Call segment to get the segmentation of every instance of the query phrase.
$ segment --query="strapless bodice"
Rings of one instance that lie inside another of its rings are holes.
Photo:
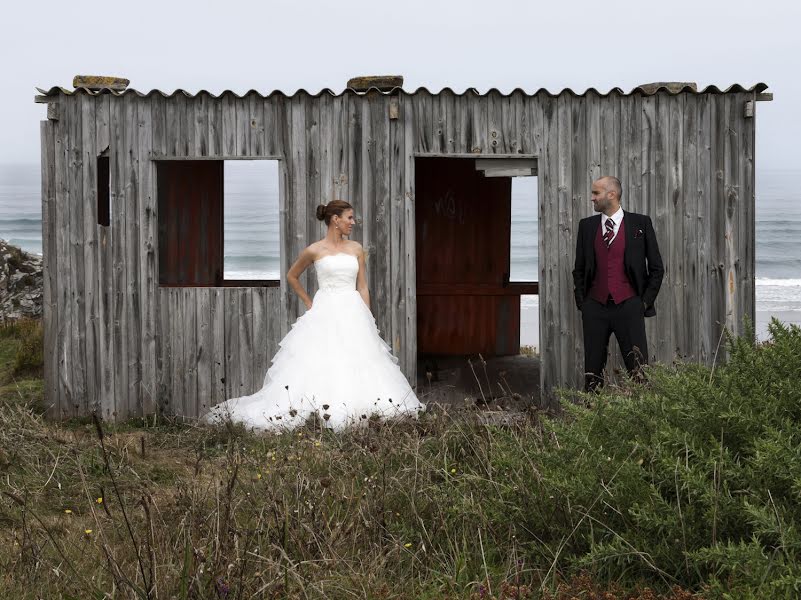
[[[354,291],[356,287],[356,280],[359,267],[357,258],[350,254],[342,253],[325,256],[315,262],[315,268],[317,276],[319,290],[328,292],[343,291]]]

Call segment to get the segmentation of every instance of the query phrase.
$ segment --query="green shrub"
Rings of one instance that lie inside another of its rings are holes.
[[[757,346],[742,339],[730,341],[731,359],[714,370],[692,365],[650,370],[650,384],[587,399],[591,407],[567,406],[568,419],[549,421],[541,448],[523,448],[519,436],[497,435],[491,459],[493,472],[506,474],[504,484],[471,490],[484,501],[484,510],[517,527],[534,563],[547,563],[564,572],[587,570],[602,581],[652,582],[664,585],[675,582],[697,589],[707,585],[711,597],[736,591],[732,597],[796,598],[801,590],[801,375],[801,329],[771,323],[772,342]]]
[[[22,321],[18,326],[18,331],[17,336],[19,343],[17,351],[14,359],[13,374],[15,376],[30,375],[41,376],[43,365],[43,329],[41,321]]]

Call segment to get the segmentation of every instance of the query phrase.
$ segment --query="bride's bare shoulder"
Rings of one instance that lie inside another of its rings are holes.
[[[363,250],[362,246],[358,241],[348,240],[348,249],[351,253],[359,255]]]

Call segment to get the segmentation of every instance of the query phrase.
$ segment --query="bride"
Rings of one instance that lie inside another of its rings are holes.
[[[316,217],[328,226],[326,237],[310,245],[303,251],[287,273],[287,281],[305,304],[307,312],[297,320],[282,341],[266,375],[263,387],[253,395],[229,400],[214,407],[205,417],[210,422],[231,419],[256,429],[273,430],[291,429],[301,425],[313,414],[328,428],[339,430],[375,415],[387,419],[409,416],[414,417],[424,408],[408,384],[388,346],[379,335],[370,307],[370,299],[365,273],[364,251],[359,243],[347,239],[355,223],[352,205],[340,199],[317,207]],[[299,276],[312,264],[315,269],[320,289],[312,300],[299,281]]]

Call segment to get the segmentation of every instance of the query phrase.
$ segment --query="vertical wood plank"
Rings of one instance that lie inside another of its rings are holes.
[[[179,95],[175,95],[164,99],[164,103],[166,116],[165,120],[166,150],[165,154],[168,156],[179,156],[183,155],[181,146],[185,137],[183,130],[184,123],[183,115],[178,102]],[[185,104],[185,97],[183,101]]]
[[[683,293],[685,270],[686,245],[683,218],[685,202],[683,191],[683,154],[684,140],[683,129],[685,106],[685,93],[663,97],[667,104],[668,118],[668,175],[666,201],[668,246],[667,253],[672,275],[669,288],[665,290],[673,311],[673,317],[670,322],[670,343],[668,347],[671,359],[675,357],[683,358],[687,353],[687,347],[683,322],[687,315]]]
[[[415,106],[410,116],[414,119],[414,125],[412,129],[415,135],[414,142],[414,151],[418,153],[427,153],[432,151],[433,145],[433,99],[431,93],[424,89],[412,95],[407,96],[407,100]]]
[[[332,139],[329,157],[331,161],[331,169],[333,180],[333,194],[331,199],[343,199],[350,202],[350,188],[348,178],[348,120],[347,103],[348,95],[344,94],[333,98],[332,103],[332,129],[331,133]]]
[[[710,243],[709,248],[712,268],[710,280],[711,292],[711,320],[714,325],[712,333],[713,351],[712,363],[725,361],[727,356],[725,341],[723,337],[727,322],[727,315],[725,259],[725,220],[726,200],[724,185],[724,176],[726,155],[724,149],[726,141],[725,96],[711,93],[710,98],[711,152],[710,150],[711,177],[709,207],[710,219]]]
[[[406,351],[405,326],[406,298],[404,286],[405,258],[403,254],[404,222],[404,171],[406,166],[404,124],[401,119],[400,104],[403,100],[399,96],[399,119],[389,121],[389,173],[390,177],[389,186],[390,217],[389,221],[390,231],[389,235],[390,249],[390,279],[389,294],[391,327],[390,336],[393,353],[399,360],[401,370],[406,374],[408,370]]]
[[[250,146],[251,131],[250,94],[246,94],[244,97],[236,98],[234,104],[236,124],[235,123],[234,155],[239,156],[247,156],[249,152]]]
[[[557,252],[555,263],[555,278],[557,289],[550,290],[558,307],[569,306],[571,298],[567,292],[570,288],[567,279],[570,273],[569,259],[573,256],[572,221],[572,201],[573,187],[571,167],[572,137],[572,108],[577,99],[571,94],[561,94],[557,100],[558,125],[557,150],[558,161],[557,176],[558,185],[557,198],[558,205]],[[566,311],[560,309],[555,312],[553,316],[559,341],[557,345],[559,365],[559,385],[566,385],[572,380],[575,366],[571,359],[572,355],[571,341],[573,333],[570,329],[570,323]]]
[[[488,139],[489,135],[488,128],[488,98],[475,93],[466,95],[471,116],[472,122],[471,132],[472,136],[469,143],[472,153],[477,154],[490,152]]]
[[[186,365],[185,360],[185,345],[183,288],[171,288],[170,293],[170,318],[171,358],[171,366],[172,370],[170,378],[172,387],[171,394],[172,403],[171,408],[172,414],[179,416],[184,416],[186,395],[184,390]]]
[[[82,130],[82,108],[81,101],[83,94],[76,94],[68,103],[66,137],[67,157],[69,170],[66,182],[69,187],[70,208],[69,213],[69,261],[72,292],[70,300],[71,306],[70,329],[73,371],[72,380],[73,404],[77,414],[86,415],[91,411],[87,401],[86,308],[86,279],[84,257],[84,204],[83,181]]]
[[[137,277],[139,290],[141,329],[140,344],[141,382],[140,389],[142,414],[147,415],[156,411],[158,406],[157,345],[156,339],[158,334],[159,324],[158,311],[160,305],[158,301],[157,245],[158,239],[156,173],[156,165],[151,159],[154,150],[153,141],[153,103],[146,98],[138,100],[137,170],[135,174],[138,178],[136,211],[139,230],[138,248],[139,266]]]
[[[307,160],[306,115],[307,96],[301,92],[289,99],[289,116],[291,120],[290,139],[291,158],[288,166],[291,173],[290,180],[291,187],[290,191],[292,212],[288,215],[290,220],[287,224],[287,230],[289,234],[287,249],[288,253],[287,260],[290,265],[308,244],[307,237],[308,220],[314,216],[308,214]],[[301,302],[295,294],[290,293],[287,301],[289,322],[294,323],[301,313]],[[310,278],[305,272],[301,277],[301,283],[308,291]]]
[[[129,361],[128,352],[128,292],[126,253],[127,242],[126,199],[125,189],[126,183],[125,110],[123,97],[113,97],[110,109],[111,118],[110,175],[111,231],[112,251],[112,296],[113,325],[112,332],[114,363],[114,406],[113,419],[123,419],[127,417],[129,375],[128,370]]]
[[[55,165],[55,250],[53,265],[58,272],[66,274],[69,270],[70,244],[69,232],[70,214],[70,191],[68,178],[69,168],[69,155],[66,119],[61,119],[54,124],[55,132],[54,161]],[[72,280],[67,277],[57,277],[58,290],[55,298],[59,324],[56,337],[56,351],[58,355],[58,418],[77,415],[73,401],[73,351],[71,346],[72,296]],[[68,114],[68,104],[73,98],[63,98],[60,106],[64,114]]]
[[[111,420],[116,410],[115,392],[116,364],[114,350],[114,312],[113,234],[110,226],[97,225],[98,239],[97,253],[98,283],[98,303],[97,307],[98,321],[98,367],[100,414],[104,420]],[[106,152],[110,161],[111,111],[111,95],[96,96],[97,131],[96,146],[99,153]],[[112,189],[110,179],[106,183],[109,187],[109,200],[112,220],[116,206],[111,195]]]
[[[371,92],[368,96],[364,96],[359,99],[360,127],[361,135],[356,151],[360,156],[358,163],[361,167],[360,178],[360,201],[354,210],[357,220],[361,226],[361,241],[366,257],[366,275],[371,292],[371,297],[375,290],[376,272],[374,236],[375,225],[374,216],[375,180],[375,154],[369,96],[373,96],[377,92]]]
[[[98,302],[99,292],[98,246],[97,183],[97,153],[95,144],[97,137],[96,98],[88,95],[80,95],[81,123],[81,154],[83,198],[83,259],[85,278],[85,310],[84,317],[86,364],[85,378],[86,382],[87,407],[90,412],[100,411],[98,356],[99,330]]]
[[[288,103],[288,99],[281,95],[273,95],[273,100],[278,122],[280,127],[277,133],[280,137],[280,146],[283,157],[279,165],[279,230],[280,250],[279,255],[281,287],[281,295],[280,304],[278,308],[280,316],[280,337],[285,336],[289,329],[292,313],[292,292],[285,279],[293,246],[291,221],[294,217],[294,199],[292,191],[292,153],[290,144],[291,136],[291,114]]]
[[[417,105],[409,95],[400,94],[400,113],[402,121],[404,141],[403,196],[403,245],[401,250],[405,261],[404,267],[405,303],[404,343],[406,375],[412,386],[417,387],[417,318],[416,275],[415,268],[416,260],[415,182],[414,159],[415,137],[415,125]]]
[[[485,152],[492,153],[503,153],[507,152],[507,140],[504,136],[503,122],[506,102],[505,99],[497,89],[491,89],[486,96],[488,137],[488,146]]]
[[[316,220],[316,207],[321,204],[321,191],[322,183],[320,178],[321,168],[320,106],[316,99],[306,95],[303,101],[305,116],[305,160],[299,176],[305,180],[305,195],[299,196],[305,204],[305,219],[299,223],[303,236],[303,244],[289,260],[295,261],[301,250],[313,242],[321,239],[325,232],[324,223]],[[317,289],[316,277],[307,276],[307,290],[313,296]]]
[[[739,290],[737,283],[740,278],[740,263],[738,254],[739,238],[739,225],[741,209],[740,184],[740,143],[738,118],[743,108],[737,104],[737,95],[723,95],[724,117],[723,126],[725,130],[724,147],[724,172],[723,187],[724,195],[721,215],[724,220],[724,249],[725,305],[726,327],[734,336],[742,335],[742,313]]]
[[[440,107],[438,113],[444,117],[441,136],[442,152],[447,153],[462,152],[456,149],[459,138],[458,126],[459,126],[456,97],[453,91],[449,88],[445,88],[439,93],[438,98]]]
[[[431,96],[431,142],[430,151],[437,153],[442,153],[447,151],[448,146],[446,137],[447,125],[447,100],[441,93]]]
[[[252,288],[252,340],[250,393],[255,393],[262,385],[272,355],[267,353],[271,345],[268,336],[268,321],[275,319],[269,308],[269,298],[272,294],[273,288]]]
[[[184,347],[183,366],[182,375],[184,380],[183,389],[182,416],[190,419],[198,416],[198,356],[199,348],[197,336],[198,327],[197,322],[197,302],[196,293],[200,288],[181,288],[181,298],[180,296],[182,319],[182,335]]]
[[[239,101],[232,92],[226,92],[221,95],[220,102],[221,102],[222,124],[222,151],[225,156],[235,156],[237,147],[237,105]]]
[[[572,184],[572,208],[570,218],[575,226],[570,229],[577,231],[579,220],[589,214],[591,182],[591,164],[597,164],[601,158],[597,155],[589,155],[590,149],[597,151],[598,147],[592,147],[589,143],[591,129],[589,121],[591,97],[589,96],[573,98],[570,117],[571,123],[571,135],[568,159],[570,166],[569,174]],[[570,293],[573,289],[572,279],[567,282],[560,273],[559,286],[567,285],[562,291],[565,319],[569,320],[570,339],[561,339],[562,344],[566,346],[566,354],[569,358],[568,371],[562,374],[563,381],[581,389],[583,385],[584,352],[583,347],[583,329],[581,321],[581,313],[576,309],[573,295]],[[565,274],[572,273],[575,257],[576,236],[574,234],[566,250],[567,254],[561,267]]]
[[[712,308],[712,292],[711,283],[714,267],[710,260],[710,246],[711,234],[710,211],[712,177],[711,166],[711,150],[712,144],[710,115],[711,107],[711,98],[709,93],[698,96],[697,134],[697,160],[698,166],[695,193],[696,212],[697,250],[695,257],[698,273],[695,301],[699,337],[697,355],[699,362],[710,366],[712,358],[715,325],[711,314]]]
[[[755,201],[755,119],[746,119],[741,111],[736,110],[738,106],[742,106],[748,101],[755,103],[757,98],[754,92],[736,96],[737,101],[734,106],[737,117],[740,142],[740,191],[741,205],[738,253],[741,257],[740,290],[740,296],[742,316],[747,317],[754,326],[756,309],[755,292],[755,250],[756,246]]]
[[[238,321],[239,329],[238,339],[239,343],[238,378],[238,388],[236,392],[237,397],[253,393],[253,380],[254,376],[253,369],[253,315],[252,288],[237,288],[237,298],[239,310],[239,317]]]
[[[179,145],[182,156],[191,157],[195,155],[196,149],[196,136],[197,130],[195,122],[195,117],[196,109],[199,108],[199,99],[195,97],[189,97],[185,92],[180,92],[176,97],[179,110],[179,114],[182,121],[182,126],[183,138]]]
[[[387,96],[375,94],[368,98],[371,124],[370,167],[372,174],[372,194],[365,196],[372,208],[371,224],[373,229],[372,247],[373,251],[371,274],[371,297],[375,298],[373,311],[382,337],[391,347],[390,268],[390,223],[389,120],[388,116],[389,104]]]
[[[166,414],[174,414],[176,411],[173,396],[173,387],[172,380],[173,368],[172,364],[173,358],[172,346],[173,342],[173,331],[171,324],[174,318],[171,309],[175,306],[172,297],[179,288],[157,288],[159,303],[159,311],[158,315],[159,323],[158,366],[159,371],[158,392],[158,409]]]
[[[538,155],[538,170],[539,168],[540,158],[543,152],[543,112],[541,98],[538,94],[538,96],[526,97],[524,109],[528,120],[528,132],[527,141],[523,141],[524,147],[524,152]]]
[[[139,171],[139,142],[138,111],[140,99],[132,94],[127,94],[123,96],[124,114],[124,146],[122,154],[123,161],[123,198],[126,226],[124,253],[124,262],[126,273],[126,292],[127,296],[126,309],[127,333],[126,337],[128,366],[128,377],[126,409],[124,417],[143,415],[141,388],[142,374],[142,334],[141,303],[139,279],[140,269],[140,258],[139,244],[140,238],[139,203],[140,183],[138,175]]]
[[[509,140],[509,152],[514,154],[531,153],[528,112],[524,109],[526,100],[525,93],[520,89],[515,89],[508,98],[504,123],[505,135]]]
[[[206,157],[210,155],[209,149],[210,145],[209,139],[210,133],[210,120],[211,106],[213,101],[207,92],[199,92],[192,101],[193,109],[194,145],[192,155],[196,157]]]
[[[558,174],[559,126],[556,97],[544,96],[542,100],[542,151],[540,165],[539,198],[540,202],[539,219],[539,290],[542,399],[545,406],[555,408],[557,404],[554,388],[561,383],[560,376],[560,337],[556,317],[559,306],[559,262],[558,229],[559,219]]]
[[[208,147],[208,156],[220,156],[224,154],[223,139],[223,102],[220,97],[214,98],[209,95],[203,103],[207,110],[208,129],[207,133]]]
[[[670,255],[665,251],[670,248],[669,240],[670,232],[669,213],[670,199],[669,176],[669,136],[670,118],[668,92],[659,92],[656,96],[654,139],[654,196],[652,200],[652,217],[659,245],[664,257]],[[673,360],[672,328],[671,323],[677,316],[670,301],[670,289],[673,279],[673,266],[669,261],[665,262],[665,274],[662,285],[662,291],[657,299],[657,329],[655,338],[649,338],[649,346],[653,346],[658,362],[669,363]]]
[[[655,221],[654,208],[656,204],[655,136],[656,120],[656,96],[642,96],[640,101],[641,113],[641,163],[640,210]],[[646,333],[649,345],[649,361],[653,362],[657,360],[656,347],[656,341],[659,328],[662,322],[670,318],[669,314],[661,314],[661,304],[657,304],[657,317],[646,319]],[[657,238],[661,243],[662,239],[657,231]]]
[[[282,121],[282,117],[279,112],[278,108],[281,101],[281,96],[276,94],[272,94],[263,101],[263,114],[265,154],[272,156],[278,156],[283,154],[284,150],[281,143],[281,138],[282,130],[285,125]]]
[[[221,288],[210,288],[210,325],[211,341],[209,346],[211,355],[211,405],[218,404],[226,399],[226,367],[225,324],[225,290]]]
[[[40,122],[41,166],[42,231],[43,247],[43,324],[44,344],[43,348],[44,396],[47,419],[58,419],[61,415],[59,403],[59,358],[57,342],[57,333],[59,328],[58,297],[58,260],[56,238],[57,217],[56,212],[56,187],[55,126],[54,122],[47,120]]]
[[[239,288],[225,288],[224,293],[225,316],[224,332],[225,338],[224,342],[225,350],[225,398],[229,399],[241,396],[239,379],[240,349],[240,306],[239,299],[240,295]]]
[[[213,328],[211,320],[211,288],[196,288],[194,292],[196,307],[196,404],[192,417],[199,417],[205,414],[214,404],[212,397],[213,373],[212,363],[213,357]]]
[[[698,362],[699,336],[702,325],[698,320],[698,307],[701,300],[699,292],[698,229],[698,171],[698,103],[699,97],[695,94],[685,94],[682,136],[683,141],[682,156],[682,176],[681,201],[683,210],[681,216],[684,234],[684,248],[682,255],[684,269],[680,292],[683,297],[683,308],[685,317],[682,324],[683,330],[683,354],[692,362]]]
[[[257,157],[264,155],[266,146],[264,116],[264,101],[259,94],[252,93],[247,96],[250,117],[249,122],[249,146],[248,153],[250,156]]]
[[[454,151],[460,153],[467,153],[472,152],[471,142],[472,138],[472,107],[468,99],[471,92],[465,91],[464,93],[455,97],[454,104],[456,135],[454,139]]]
[[[333,174],[333,158],[335,151],[333,132],[334,128],[333,98],[329,93],[323,93],[317,100],[319,107],[319,136],[318,165],[320,184],[319,203],[326,204],[335,198],[337,182]],[[319,234],[323,234],[324,223],[317,221]]]

